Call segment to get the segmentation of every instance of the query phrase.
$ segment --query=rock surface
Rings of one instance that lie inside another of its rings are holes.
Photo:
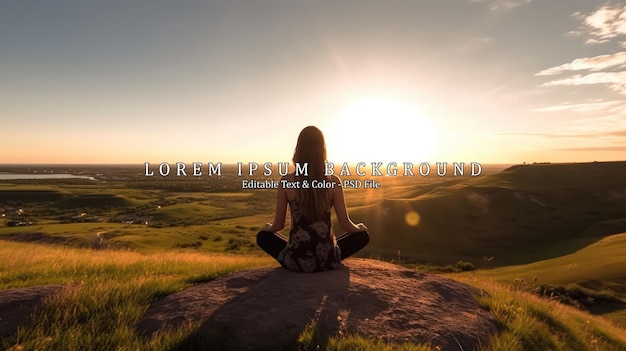
[[[354,333],[388,342],[404,342],[429,343],[443,350],[471,350],[487,340],[490,335],[498,332],[497,324],[491,313],[480,306],[473,297],[481,291],[467,285],[441,276],[421,273],[385,262],[365,259],[349,259],[344,262],[344,266],[334,271],[315,273],[294,273],[281,268],[264,268],[238,272],[170,294],[152,304],[138,324],[140,332],[150,334],[165,328],[176,328],[189,321],[202,321],[198,333],[219,333],[251,345],[271,345],[278,340],[294,342],[307,326],[314,322],[315,332],[339,336]]]
[[[66,287],[62,285],[43,285],[24,288],[20,288],[0,290],[0,337],[4,337],[12,334],[16,332],[19,326],[27,324],[31,315],[38,306],[42,305],[45,298]]]

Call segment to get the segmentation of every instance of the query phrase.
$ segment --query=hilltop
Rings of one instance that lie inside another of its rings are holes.
[[[351,212],[354,219],[368,223],[371,235],[369,252],[393,258],[400,252],[400,257],[438,264],[447,264],[462,260],[481,267],[483,257],[493,257],[489,265],[505,265],[526,263],[568,254],[607,235],[626,231],[626,183],[623,177],[626,172],[626,162],[600,162],[581,164],[542,164],[513,166],[499,173],[487,175],[449,186],[442,186],[411,198],[397,198],[384,200],[374,205],[362,207]],[[405,220],[408,213],[416,214],[419,221],[414,227]],[[567,241],[572,241],[572,245],[563,245]]]
[[[176,328],[188,322],[202,322],[197,332],[202,342],[213,347],[228,349],[246,349],[246,345],[254,345],[255,348],[280,349],[294,348],[302,332],[340,337],[354,334],[393,343],[409,342],[427,344],[442,350],[474,349],[497,333],[497,322],[491,314],[474,299],[481,294],[480,290],[447,278],[421,273],[385,262],[362,259],[348,259],[343,267],[334,271],[310,274],[294,273],[281,268],[264,268],[236,273],[174,293],[152,304],[138,324],[139,330],[149,334],[165,328]]]

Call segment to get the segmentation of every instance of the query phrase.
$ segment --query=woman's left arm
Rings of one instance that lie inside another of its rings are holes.
[[[271,232],[275,232],[280,230],[284,228],[285,224],[286,217],[287,203],[287,198],[285,190],[280,185],[277,191],[276,209],[275,216],[273,223],[268,223],[264,226],[262,230]]]

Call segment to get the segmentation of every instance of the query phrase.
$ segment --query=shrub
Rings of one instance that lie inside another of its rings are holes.
[[[460,261],[459,260],[456,264],[456,268],[457,268],[461,271],[471,271],[475,270],[475,268],[473,264],[468,262]]]
[[[613,293],[605,291],[597,291],[583,287],[577,284],[570,284],[568,285],[540,285],[535,291],[536,294],[553,299],[560,301],[559,302],[580,308],[584,308],[588,309],[598,302],[622,302]]]
[[[192,248],[197,249],[202,246],[202,242],[201,241],[197,241],[193,243],[176,243],[174,246],[174,248]]]
[[[241,245],[241,241],[240,240],[232,239],[233,238],[229,239],[226,250],[229,251],[235,251],[240,249]]]

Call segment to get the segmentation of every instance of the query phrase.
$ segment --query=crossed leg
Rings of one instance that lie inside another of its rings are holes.
[[[284,249],[288,242],[288,239],[284,237],[280,234],[275,232],[261,231],[257,234],[257,245],[260,247],[271,256],[277,259],[280,252]]]
[[[345,233],[337,239],[337,244],[341,250],[341,256],[342,260],[356,253],[369,243],[369,234],[366,230],[361,232]],[[278,233],[265,231],[260,231],[257,235],[257,245],[270,255],[276,259],[278,259],[279,253],[284,249],[288,242],[288,239]]]

